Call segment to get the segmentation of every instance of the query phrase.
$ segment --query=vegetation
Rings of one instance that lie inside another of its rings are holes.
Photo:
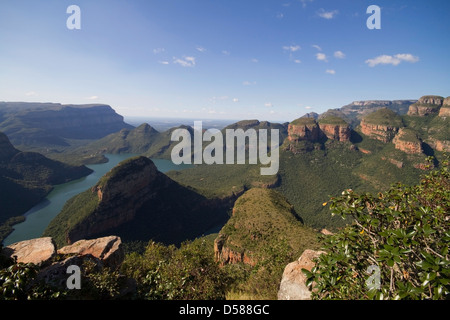
[[[403,127],[402,118],[395,112],[390,109],[386,108],[383,108],[371,113],[364,117],[364,121],[368,123],[388,126],[393,127]]]
[[[221,242],[221,246],[237,256],[244,254],[249,261],[244,261],[227,265],[223,268],[230,274],[230,282],[229,297],[237,298],[242,296],[254,299],[276,299],[280,280],[284,269],[287,264],[298,258],[305,249],[318,249],[317,232],[303,225],[291,206],[281,194],[273,190],[254,188],[248,191],[237,200],[233,209],[233,215],[220,232],[218,238]]]
[[[315,267],[310,272],[304,271],[308,277],[308,283],[313,286],[313,298],[318,299],[447,299],[450,291],[450,260],[449,251],[450,231],[449,227],[450,199],[450,180],[449,161],[442,161],[442,169],[432,171],[423,176],[419,184],[412,186],[400,184],[393,185],[390,189],[377,195],[367,194],[359,194],[350,189],[343,192],[341,197],[330,198],[330,207],[332,214],[345,218],[350,216],[355,222],[334,235],[324,239],[324,249],[327,253],[319,257]],[[379,269],[379,282],[368,273]]]

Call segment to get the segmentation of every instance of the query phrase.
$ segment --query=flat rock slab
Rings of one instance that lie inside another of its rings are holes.
[[[76,242],[71,245],[66,246],[58,250],[58,254],[67,255],[91,255],[101,260],[106,265],[111,267],[118,266],[122,262],[124,257],[124,253],[121,245],[121,241],[120,237],[114,236],[105,237],[91,240],[80,240]]]
[[[53,242],[51,237],[46,237],[29,240],[27,240],[15,243],[3,248],[2,253],[4,255],[11,258],[16,257],[18,263],[33,263],[37,265],[42,264],[50,260],[56,253],[56,248]]]

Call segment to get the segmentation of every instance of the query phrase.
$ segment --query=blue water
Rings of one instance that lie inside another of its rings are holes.
[[[44,200],[25,213],[26,220],[13,226],[14,230],[3,242],[5,246],[16,242],[41,237],[43,232],[51,221],[62,209],[67,200],[80,193],[90,188],[96,184],[100,178],[120,162],[134,156],[133,154],[107,154],[106,157],[110,160],[106,163],[89,165],[86,166],[95,171],[88,176],[68,183],[55,186],[54,188]],[[156,159],[152,159],[158,170],[164,173],[171,170],[181,170],[185,168],[192,167],[192,165],[175,165],[171,160]]]

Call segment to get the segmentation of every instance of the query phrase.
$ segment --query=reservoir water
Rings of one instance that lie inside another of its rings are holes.
[[[26,220],[13,226],[14,230],[2,243],[6,246],[16,242],[40,237],[52,219],[60,212],[67,200],[80,193],[90,188],[96,184],[100,178],[120,162],[134,156],[133,154],[106,154],[105,156],[110,160],[106,163],[90,165],[86,166],[95,171],[89,175],[80,179],[56,186],[54,188],[43,201],[25,213]],[[192,167],[192,165],[175,165],[171,160],[156,159],[152,159],[158,170],[164,173],[171,170],[181,170],[185,168]]]

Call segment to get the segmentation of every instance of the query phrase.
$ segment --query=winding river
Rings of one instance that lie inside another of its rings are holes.
[[[67,200],[95,185],[101,177],[114,167],[120,162],[136,155],[133,154],[107,154],[106,157],[110,160],[106,163],[90,165],[86,166],[95,171],[89,175],[80,179],[56,186],[54,188],[44,200],[25,213],[26,220],[13,226],[14,230],[3,242],[4,246],[20,241],[41,237],[44,231],[50,222],[62,209]],[[185,168],[191,167],[191,165],[175,165],[171,160],[156,159],[152,159],[158,170],[164,173],[171,170],[181,170]]]

